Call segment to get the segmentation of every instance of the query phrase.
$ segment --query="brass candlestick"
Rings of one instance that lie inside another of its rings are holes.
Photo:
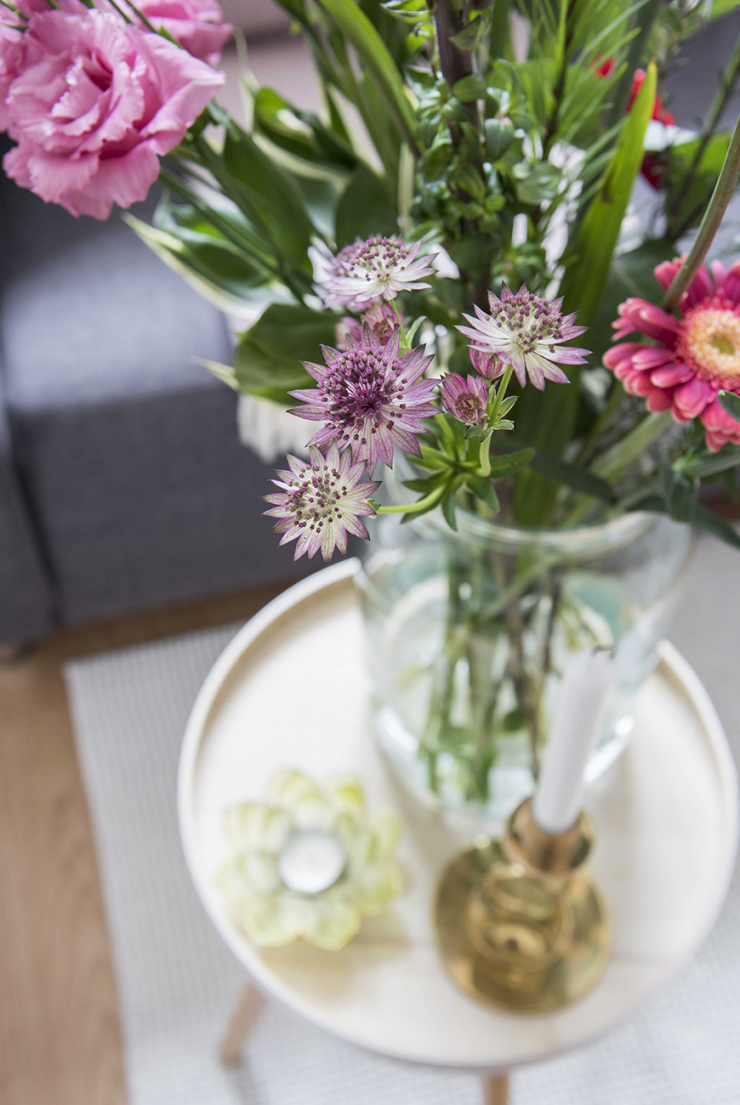
[[[438,944],[445,966],[454,981],[470,995],[521,1012],[542,1013],[563,1007],[587,993],[599,981],[609,957],[611,932],[606,905],[585,863],[594,842],[593,824],[583,812],[571,830],[556,834],[546,833],[532,818],[530,798],[512,813],[503,839],[478,838],[470,849],[454,858],[445,870],[437,894],[435,915]]]

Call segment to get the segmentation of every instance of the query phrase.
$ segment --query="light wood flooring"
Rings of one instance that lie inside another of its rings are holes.
[[[66,659],[248,618],[281,589],[268,588],[102,624],[61,631],[20,661],[0,666],[0,1105],[127,1105],[115,989],[88,811],[76,757],[61,668]]]

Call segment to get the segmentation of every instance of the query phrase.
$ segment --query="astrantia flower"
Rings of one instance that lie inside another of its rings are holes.
[[[230,903],[235,923],[259,946],[282,947],[301,936],[309,944],[332,951],[345,946],[358,933],[363,916],[380,915],[403,890],[402,872],[394,857],[401,829],[399,819],[387,812],[368,813],[362,787],[356,779],[346,776],[321,789],[313,780],[296,771],[284,771],[270,784],[266,802],[247,802],[227,811],[225,831],[236,854],[220,870],[218,884]],[[316,893],[301,892],[284,881],[286,852],[300,840],[312,837],[336,842],[345,865],[334,882]]]
[[[310,440],[311,445],[324,446],[335,440],[341,448],[351,446],[353,460],[367,463],[369,471],[373,471],[379,459],[388,466],[392,465],[394,443],[408,453],[419,455],[420,450],[415,435],[424,431],[421,420],[439,412],[433,404],[435,381],[420,379],[433,358],[425,355],[423,347],[418,347],[399,357],[400,332],[397,328],[387,343],[380,342],[365,323],[360,344],[348,337],[345,352],[322,346],[326,365],[304,362],[304,367],[317,382],[318,388],[298,390],[290,393],[307,405],[291,411],[297,416],[326,423]]]
[[[467,380],[457,373],[450,373],[444,377],[441,390],[442,405],[453,417],[466,424],[476,426],[485,426],[487,419],[488,385],[483,377],[468,375]]]
[[[359,320],[350,316],[343,317],[336,326],[338,348],[342,350],[346,348],[348,336],[358,343],[362,342],[362,333],[363,323],[367,323],[377,339],[385,344],[397,328],[399,320],[391,306],[386,302],[380,302],[372,305]],[[405,317],[401,314],[400,319],[402,326]]]
[[[577,312],[563,316],[561,312],[562,299],[551,301],[529,292],[524,285],[515,295],[504,284],[500,299],[489,291],[490,315],[475,306],[476,317],[464,316],[471,326],[458,328],[471,342],[472,349],[485,354],[497,354],[502,366],[511,365],[521,386],[525,386],[527,374],[535,387],[542,390],[546,379],[556,382],[568,383],[568,377],[556,364],[582,364],[589,350],[574,347],[557,348],[558,345],[585,332],[586,327],[573,325]]]
[[[326,458],[316,447],[310,448],[310,465],[297,457],[287,456],[290,470],[278,471],[279,480],[272,480],[281,492],[265,496],[265,501],[274,505],[264,514],[279,519],[273,529],[282,534],[281,545],[297,539],[295,560],[306,552],[311,559],[320,548],[324,559],[328,562],[337,546],[343,554],[347,549],[347,532],[366,540],[370,536],[360,517],[374,514],[373,508],[366,500],[379,486],[378,482],[364,480],[364,464],[352,463],[349,450],[341,455],[335,441]]]
[[[717,396],[720,389],[740,393],[740,262],[727,269],[718,261],[711,265],[712,275],[703,265],[682,298],[679,319],[643,299],[631,298],[619,306],[619,318],[614,324],[617,339],[636,331],[651,339],[651,343],[630,341],[615,345],[604,355],[604,363],[622,382],[628,393],[644,397],[650,412],[670,410],[677,421],[685,422],[699,416],[705,428],[708,449],[716,453],[728,440],[740,445],[740,424],[722,409]],[[655,276],[665,290],[670,286],[682,262],[678,259],[658,265]]]
[[[495,379],[502,375],[505,369],[505,366],[496,354],[484,353],[472,347],[469,350],[469,354],[472,365],[482,376],[489,380]]]
[[[318,282],[323,286],[325,305],[345,307],[357,311],[362,311],[374,303],[395,298],[400,292],[428,288],[425,278],[436,272],[427,256],[419,257],[421,242],[407,247],[400,237],[386,238],[375,237],[366,241],[359,241],[343,248],[324,271],[318,275]]]

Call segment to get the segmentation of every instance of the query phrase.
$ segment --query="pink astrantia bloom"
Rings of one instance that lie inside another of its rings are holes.
[[[379,460],[392,466],[394,444],[409,454],[419,455],[420,451],[415,435],[423,432],[422,419],[437,414],[439,409],[433,404],[435,381],[421,378],[434,358],[425,355],[423,347],[418,347],[399,357],[400,330],[396,329],[387,343],[380,342],[365,323],[361,343],[348,338],[345,352],[322,346],[326,365],[304,362],[304,367],[317,382],[316,389],[302,389],[289,393],[307,405],[291,411],[299,417],[326,423],[308,443],[323,447],[336,440],[341,448],[351,447],[353,460],[366,463],[371,474]]]
[[[174,148],[223,82],[224,76],[159,35],[125,24],[118,16],[93,10],[81,16],[55,10],[33,15],[25,35],[38,57],[13,81],[8,94],[9,134],[19,144],[5,155],[3,164],[7,174],[48,202],[59,203],[74,215],[86,214],[107,219],[114,203],[124,208],[144,198],[159,174],[159,157]]]
[[[492,291],[488,293],[490,313],[485,313],[476,305],[474,317],[463,315],[470,327],[458,326],[459,331],[470,339],[472,350],[485,354],[498,356],[500,367],[512,366],[520,385],[525,386],[527,375],[536,388],[543,390],[546,380],[568,384],[568,378],[557,364],[583,364],[589,350],[572,347],[559,348],[559,344],[585,333],[586,327],[574,325],[577,312],[566,315],[561,314],[562,299],[551,301],[529,292],[523,285],[515,295],[503,284],[500,300]]]
[[[435,270],[427,256],[419,257],[420,242],[407,247],[400,237],[387,238],[378,237],[363,241],[358,241],[343,248],[317,275],[317,281],[322,288],[326,305],[344,307],[360,312],[378,302],[393,300],[400,292],[430,287],[425,278],[434,274]]]
[[[273,530],[283,534],[280,545],[296,540],[295,560],[306,552],[311,559],[320,548],[325,562],[330,559],[337,546],[343,554],[347,552],[347,533],[368,540],[369,534],[361,517],[374,514],[374,508],[366,501],[380,485],[376,482],[364,480],[365,468],[364,463],[352,463],[349,449],[340,454],[337,444],[333,442],[326,458],[317,447],[310,448],[310,464],[292,456],[287,457],[290,470],[278,471],[279,480],[272,481],[281,491],[265,496],[265,500],[274,505],[264,513],[278,520]]]
[[[505,369],[505,365],[496,354],[484,353],[472,347],[469,350],[469,354],[472,365],[482,376],[489,380],[495,379],[501,376]]]
[[[360,343],[362,339],[362,327],[366,322],[377,339],[385,344],[398,326],[399,320],[389,303],[382,301],[371,306],[359,320],[349,316],[342,318],[337,325],[337,344],[340,349],[346,348],[347,337],[351,337],[356,343]],[[405,321],[402,313],[400,316],[401,326]]]
[[[468,375],[467,380],[457,373],[450,373],[444,377],[441,389],[441,400],[446,411],[461,422],[474,426],[485,426],[487,421],[488,385],[486,380],[479,376]]]
[[[716,453],[728,441],[740,445],[740,424],[721,408],[717,394],[722,389],[740,394],[740,261],[727,270],[720,262],[712,262],[711,273],[702,265],[681,300],[679,319],[643,299],[631,298],[619,306],[619,318],[613,325],[618,339],[637,332],[650,340],[621,342],[608,350],[603,362],[623,384],[627,392],[645,398],[648,409],[653,412],[670,410],[677,421],[686,422],[699,416],[705,428],[708,449]],[[653,271],[664,290],[669,287],[682,264],[681,258],[660,265]]]

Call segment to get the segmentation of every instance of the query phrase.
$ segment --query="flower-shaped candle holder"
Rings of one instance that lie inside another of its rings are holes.
[[[322,787],[298,771],[284,771],[271,782],[263,803],[248,802],[228,810],[225,829],[237,853],[221,870],[218,883],[230,902],[235,921],[253,942],[264,947],[284,946],[300,937],[312,945],[327,950],[339,950],[357,934],[363,917],[381,914],[402,889],[402,876],[394,855],[400,832],[400,821],[389,813],[368,814],[363,789],[357,779],[344,777]]]

